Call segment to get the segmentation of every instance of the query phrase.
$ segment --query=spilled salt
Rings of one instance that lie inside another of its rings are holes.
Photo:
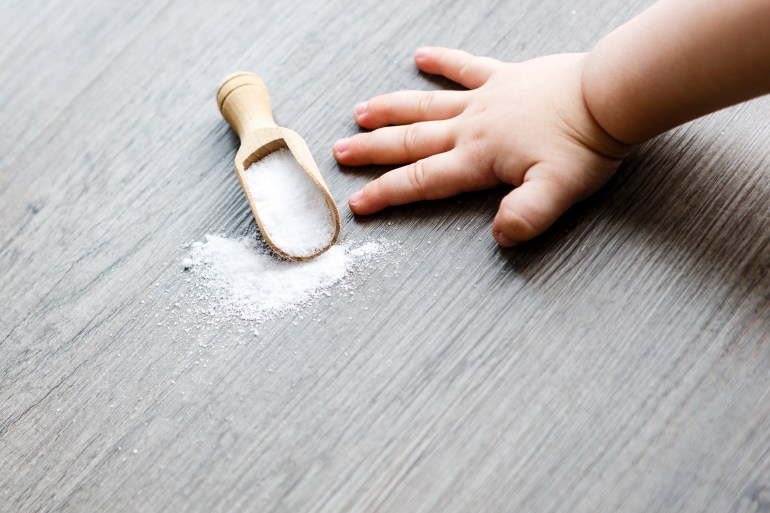
[[[313,297],[329,294],[329,288],[340,282],[353,271],[361,268],[372,262],[375,257],[387,249],[383,242],[369,242],[355,246],[338,244],[310,261],[294,262],[277,258],[252,235],[238,238],[229,238],[208,234],[204,240],[193,244],[191,250],[192,270],[199,284],[207,290],[206,297],[214,302],[217,316],[241,318],[247,320],[264,321],[296,308]]]
[[[292,256],[303,256],[310,255],[327,246],[333,237],[335,226],[325,196],[288,149],[280,149],[266,156],[246,169],[244,173],[245,182],[254,203],[264,230],[276,246]]]

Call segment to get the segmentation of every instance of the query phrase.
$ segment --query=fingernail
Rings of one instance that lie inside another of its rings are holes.
[[[355,107],[355,111],[356,117],[358,117],[362,115],[366,111],[367,105],[368,102],[360,102],[362,103],[358,103]]]
[[[493,234],[494,237],[500,246],[508,248],[517,244],[503,233],[499,231],[494,231]]]
[[[429,47],[419,47],[415,52],[415,58],[422,58],[427,57],[427,56],[429,52]]]
[[[338,154],[343,153],[349,148],[350,138],[345,138],[339,140],[335,142],[334,148],[335,150]]]
[[[363,192],[364,191],[360,190],[351,195],[349,199],[349,204],[353,206],[358,203],[361,199],[363,195]]]

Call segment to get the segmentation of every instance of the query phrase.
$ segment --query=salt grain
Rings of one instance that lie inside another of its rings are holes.
[[[254,203],[264,230],[275,245],[292,256],[303,256],[310,255],[329,245],[334,234],[335,225],[325,198],[319,188],[287,149],[281,149],[270,154],[250,166],[244,173],[245,182]]]
[[[263,321],[292,309],[314,297],[326,295],[330,287],[340,282],[355,269],[365,265],[386,249],[385,243],[371,241],[357,246],[349,245],[335,245],[312,260],[295,262],[279,259],[260,244],[254,235],[234,239],[208,234],[204,241],[193,244],[190,257],[194,263],[192,269],[200,285],[211,291],[212,300],[217,303],[216,314],[225,317],[236,317],[247,320]]]

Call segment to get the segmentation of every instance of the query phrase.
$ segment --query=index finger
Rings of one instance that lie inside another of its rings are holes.
[[[425,200],[444,198],[468,191],[490,188],[500,183],[492,172],[484,172],[485,166],[469,161],[464,152],[456,149],[420,160],[412,164],[393,170],[370,182],[360,191],[349,198],[349,205],[354,214],[365,215],[375,213],[387,207]]]

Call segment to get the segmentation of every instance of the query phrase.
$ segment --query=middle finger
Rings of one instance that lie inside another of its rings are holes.
[[[455,140],[452,121],[433,121],[416,123],[409,125],[386,127],[337,141],[334,146],[334,156],[342,164],[352,166],[372,164],[399,164],[408,163],[440,153],[446,152],[454,147]]]

